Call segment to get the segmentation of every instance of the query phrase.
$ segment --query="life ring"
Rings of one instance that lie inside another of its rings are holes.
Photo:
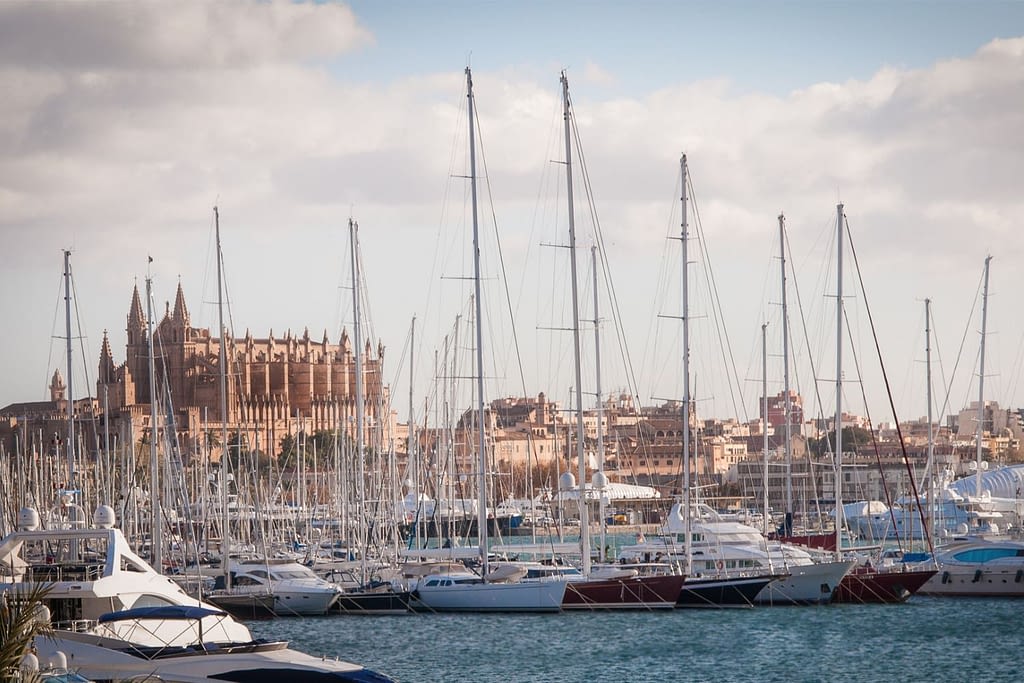
[[[718,560],[716,565],[718,570],[720,571],[724,569],[724,563],[722,560]]]

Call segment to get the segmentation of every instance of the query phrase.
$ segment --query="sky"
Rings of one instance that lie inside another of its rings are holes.
[[[348,221],[359,222],[363,336],[386,347],[385,372],[400,419],[436,419],[438,375],[470,375],[470,358],[472,266],[465,67],[471,66],[477,115],[482,275],[488,397],[545,394],[567,405],[575,389],[568,234],[560,73],[567,74],[577,146],[573,152],[580,318],[600,321],[602,394],[630,393],[646,404],[681,398],[679,158],[686,153],[691,181],[690,389],[701,416],[755,418],[765,367],[770,394],[782,389],[778,214],[786,215],[789,312],[792,386],[806,397],[821,392],[820,413],[835,409],[835,204],[843,202],[860,273],[846,255],[844,295],[851,340],[844,354],[844,406],[880,422],[893,418],[878,366],[885,368],[899,419],[926,415],[926,368],[932,368],[934,415],[958,411],[980,396],[1018,408],[1024,323],[1013,294],[1023,287],[1020,178],[1024,176],[1024,2],[419,2],[2,2],[0,12],[0,315],[4,321],[0,405],[46,399],[53,370],[66,371],[62,250],[70,250],[75,286],[75,396],[92,394],[103,331],[121,363],[132,287],[151,279],[158,317],[181,283],[195,326],[217,327],[213,207],[219,206],[230,319],[237,335],[302,334],[333,340],[354,327]],[[977,383],[981,322],[979,288],[987,255],[992,255],[983,388]],[[593,324],[580,325],[583,394],[597,394]],[[602,245],[598,313],[594,313],[590,246]],[[924,299],[932,300],[931,362],[926,364]],[[873,321],[883,363],[874,362]]]

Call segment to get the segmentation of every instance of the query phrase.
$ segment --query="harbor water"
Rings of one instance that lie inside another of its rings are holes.
[[[382,617],[337,615],[313,618],[282,618],[248,623],[255,638],[286,639],[304,652],[355,661],[405,683],[468,681],[479,683],[670,681],[767,681],[790,682],[847,681],[1024,681],[1024,632],[1019,615],[1024,602],[1012,599],[957,599],[914,596],[904,604],[661,611],[657,612],[570,612],[552,615],[456,614],[414,614]]]

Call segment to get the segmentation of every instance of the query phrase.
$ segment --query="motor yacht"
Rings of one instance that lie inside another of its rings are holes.
[[[34,640],[40,661],[50,661],[62,654],[69,668],[87,679],[107,681],[154,680],[183,683],[208,680],[265,681],[274,678],[290,681],[384,682],[393,680],[354,663],[311,656],[289,648],[287,642],[254,640],[247,627],[215,606],[189,596],[177,583],[157,572],[131,548],[122,532],[114,526],[114,511],[108,506],[97,508],[92,529],[82,521],[66,522],[40,530],[38,513],[29,507],[20,511],[17,528],[0,541],[0,592],[14,599],[42,583],[47,587],[41,612],[53,631]],[[66,519],[85,520],[84,510]]]

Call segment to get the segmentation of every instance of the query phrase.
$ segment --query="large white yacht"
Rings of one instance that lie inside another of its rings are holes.
[[[64,523],[61,528],[39,529],[39,515],[28,507],[20,512],[17,529],[0,540],[0,592],[13,596],[41,583],[49,588],[44,600],[53,633],[35,640],[41,662],[63,654],[69,667],[89,679],[108,681],[155,680],[184,683],[209,680],[264,681],[274,676],[289,681],[379,682],[392,680],[356,664],[314,657],[288,648],[287,643],[254,640],[246,627],[218,608],[189,596],[175,582],[157,572],[131,549],[125,537],[114,525],[114,512],[109,506],[100,506],[94,517],[94,528],[85,528],[84,523]],[[73,517],[85,520],[84,513]]]
[[[891,509],[880,501],[870,501],[863,504],[863,510],[845,517],[852,531],[862,538],[875,542],[894,539],[919,540],[926,538],[926,528],[937,540],[950,539],[969,530],[980,530],[986,533],[998,533],[1000,526],[1004,524],[1004,514],[998,509],[1000,502],[1005,503],[1007,499],[997,499],[986,489],[979,494],[971,489],[976,481],[973,475],[954,482],[952,471],[946,470],[941,473],[931,499],[927,490],[921,492],[919,497],[907,495],[897,499]]]
[[[844,576],[853,568],[855,561],[817,561],[810,553],[799,547],[768,540],[755,528],[738,522],[724,521],[706,504],[695,505],[689,525],[691,537],[689,564],[692,578],[738,577],[769,573],[777,574],[779,578],[769,583],[757,593],[753,600],[755,604],[779,605],[794,604],[827,604]],[[641,539],[635,544],[620,548],[619,560],[625,562],[668,562],[684,565],[686,558],[686,521],[682,504],[676,503],[671,509],[660,536]]]
[[[1017,597],[1024,596],[1024,542],[1002,539],[978,537],[966,537],[936,549],[934,557],[939,571],[918,590],[922,594],[949,596],[986,596]]]

